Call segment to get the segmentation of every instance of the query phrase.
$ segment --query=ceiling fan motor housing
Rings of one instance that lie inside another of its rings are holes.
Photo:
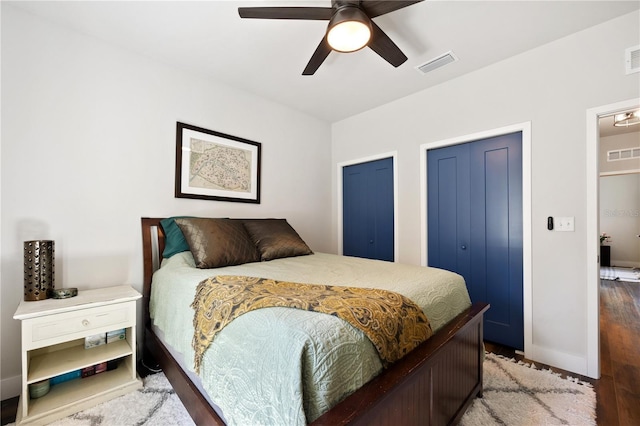
[[[370,19],[362,9],[351,4],[339,6],[338,7],[331,18],[327,28],[327,33],[328,41],[333,50],[341,52],[353,52],[362,49],[369,43],[373,30]]]

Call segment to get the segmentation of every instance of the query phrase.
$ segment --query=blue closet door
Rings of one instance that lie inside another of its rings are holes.
[[[470,211],[470,188],[469,151],[467,145],[456,145],[450,147],[429,151],[428,156],[428,261],[428,265],[456,272],[464,277],[466,282],[470,282],[470,252],[468,248],[470,239],[469,219]]]
[[[519,349],[524,348],[522,254],[523,235],[522,214],[522,133],[516,133],[434,150],[428,152],[428,237],[429,265],[457,272],[465,278],[472,301],[483,301],[491,304],[490,310],[485,314],[484,329],[484,339]]]
[[[343,167],[343,255],[390,261],[394,261],[394,203],[393,180],[393,158],[388,158],[379,160]]]

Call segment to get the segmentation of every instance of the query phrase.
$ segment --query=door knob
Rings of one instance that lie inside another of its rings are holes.
[[[466,248],[466,245],[461,245],[461,249],[464,250],[466,250],[467,246]]]

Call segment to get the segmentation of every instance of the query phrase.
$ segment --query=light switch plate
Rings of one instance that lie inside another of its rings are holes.
[[[558,231],[569,232],[575,232],[575,217],[554,217],[554,230]]]

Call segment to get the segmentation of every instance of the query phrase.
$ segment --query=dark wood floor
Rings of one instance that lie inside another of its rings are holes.
[[[597,398],[596,412],[598,425],[607,426],[640,426],[640,284],[620,281],[611,281],[601,280],[600,298],[601,378],[596,380],[537,363],[539,368],[549,368],[565,377],[568,375],[593,384]],[[18,398],[2,401],[1,414],[1,426],[15,421]],[[491,352],[529,362],[531,361],[516,353],[513,349],[486,342],[486,349]]]
[[[605,425],[640,425],[640,283],[632,283],[621,281],[611,281],[601,280],[600,325],[601,349],[601,378],[598,382],[596,388],[599,398],[603,403],[598,415],[607,423],[598,423]]]

